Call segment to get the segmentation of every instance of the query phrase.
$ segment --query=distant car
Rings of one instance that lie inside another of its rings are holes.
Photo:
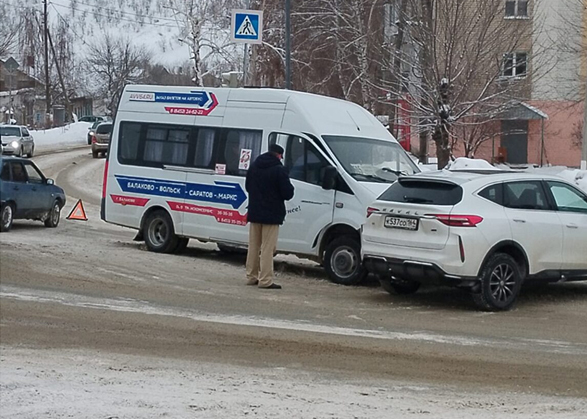
[[[95,130],[92,140],[91,148],[92,150],[92,157],[96,159],[101,152],[104,156],[107,151],[109,146],[111,133],[113,124],[110,122],[103,122],[98,125]]]
[[[0,183],[0,231],[5,232],[10,230],[15,219],[29,219],[43,221],[46,227],[55,227],[59,224],[61,209],[66,204],[66,198],[63,189],[54,184],[54,180],[46,178],[36,165],[30,160],[14,157],[1,156]]]
[[[100,116],[96,116],[91,115],[87,116],[84,116],[78,119],[79,122],[91,122],[93,123],[99,121],[105,121],[106,119],[106,117]]]
[[[26,127],[15,125],[0,125],[0,135],[2,151],[2,155],[9,155],[33,157],[35,148],[34,139]]]
[[[453,286],[470,291],[476,304],[483,310],[495,311],[511,309],[517,298],[522,284],[539,281],[553,282],[562,281],[587,280],[587,194],[559,177],[515,172],[498,171],[483,173],[444,170],[402,177],[385,191],[367,210],[367,218],[362,231],[362,257],[367,270],[377,275],[383,288],[390,293],[404,294],[416,292],[422,282]]]
[[[95,129],[98,128],[96,127],[105,121],[100,120],[95,122],[88,128],[87,139],[87,144],[90,145],[91,145],[92,141],[92,137],[93,137],[95,133]]]

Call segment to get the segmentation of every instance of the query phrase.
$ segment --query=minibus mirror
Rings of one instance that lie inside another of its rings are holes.
[[[336,179],[338,174],[337,169],[333,166],[326,166],[322,182],[322,188],[326,190],[331,190],[335,188],[336,184]]]

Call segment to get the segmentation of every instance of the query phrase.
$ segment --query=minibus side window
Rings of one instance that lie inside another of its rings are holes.
[[[200,128],[198,130],[195,153],[194,160],[194,167],[201,168],[212,168],[212,161],[214,146],[217,136],[218,130],[213,128]]]
[[[262,131],[243,130],[233,129],[225,129],[222,143],[218,155],[216,163],[226,164],[226,175],[246,176],[246,170],[239,168],[241,153],[245,150],[251,150],[251,162],[255,160],[260,153],[262,141]]]
[[[122,163],[136,163],[140,142],[141,128],[142,124],[136,123],[123,122],[121,124],[119,150],[119,158]]]
[[[324,168],[329,164],[326,161],[316,148],[310,143],[302,138],[294,136],[290,136],[286,150],[285,166],[290,170],[290,178],[300,180],[309,183],[317,185],[321,184],[324,172]]]
[[[149,126],[146,133],[146,139],[144,153],[144,160],[148,162],[153,162],[165,164],[185,166],[187,160],[187,155],[189,144],[189,137],[190,133],[189,129],[179,127]]]

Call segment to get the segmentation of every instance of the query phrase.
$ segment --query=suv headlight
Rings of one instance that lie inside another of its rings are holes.
[[[18,148],[19,146],[19,142],[17,141],[12,141],[11,146],[13,148]]]

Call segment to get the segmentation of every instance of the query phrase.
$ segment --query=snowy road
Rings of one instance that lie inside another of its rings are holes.
[[[158,255],[145,251],[144,245],[132,241],[135,232],[104,223],[98,219],[104,159],[94,160],[86,149],[36,157],[36,161],[69,195],[64,217],[78,198],[82,198],[90,219],[87,223],[63,220],[58,230],[45,229],[41,223],[17,221],[10,233],[0,235],[1,367],[2,418],[110,418],[183,417],[386,418],[392,417],[429,418],[583,418],[587,405],[587,283],[561,284],[525,289],[515,311],[492,314],[476,312],[468,296],[451,289],[429,288],[411,296],[390,296],[371,282],[361,287],[343,287],[328,282],[323,271],[312,262],[281,256],[276,259],[282,291],[270,292],[243,286],[244,257],[223,255],[212,245],[191,242],[186,255]]]

